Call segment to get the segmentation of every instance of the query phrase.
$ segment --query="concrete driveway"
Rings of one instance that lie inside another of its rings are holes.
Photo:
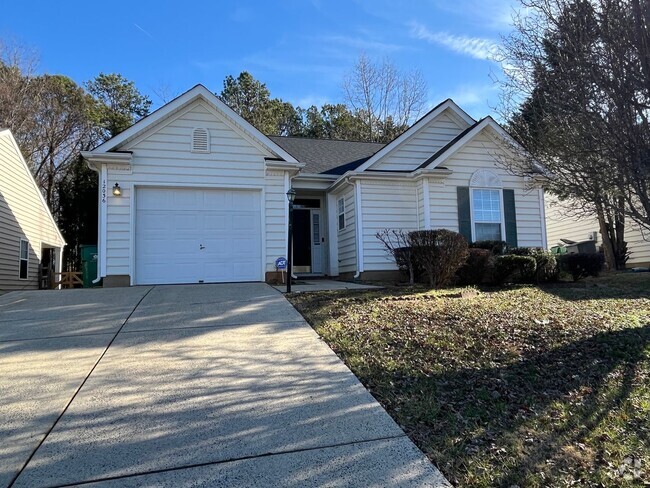
[[[264,284],[139,287],[135,288],[8,293],[0,299],[0,487],[77,486],[226,486],[230,487],[379,486],[450,486],[282,295]]]

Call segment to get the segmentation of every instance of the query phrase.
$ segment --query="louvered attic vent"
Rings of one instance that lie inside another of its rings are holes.
[[[207,129],[203,128],[195,128],[192,133],[191,148],[192,152],[206,153],[210,152],[210,148],[209,133]]]

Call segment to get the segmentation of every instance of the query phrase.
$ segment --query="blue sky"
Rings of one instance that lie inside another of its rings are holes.
[[[428,83],[430,106],[450,96],[476,118],[490,114],[498,101],[499,90],[490,75],[500,75],[499,66],[488,58],[500,38],[511,30],[510,21],[515,0],[370,0],[283,0],[249,1],[223,0],[207,2],[131,1],[94,2],[84,1],[39,2],[1,0],[0,37],[29,46],[39,53],[39,71],[64,74],[80,83],[102,72],[118,72],[130,79],[159,106],[162,102],[157,92],[170,98],[201,82],[214,92],[220,92],[224,76],[246,70],[267,84],[273,95],[303,106],[342,101],[342,78],[351,68],[362,51],[372,58],[390,57],[400,68],[421,70]]]

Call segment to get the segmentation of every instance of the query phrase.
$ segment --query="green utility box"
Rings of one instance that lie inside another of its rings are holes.
[[[98,285],[92,283],[97,277],[98,256],[97,249],[97,245],[80,245],[81,258],[82,262],[82,271],[83,287],[88,288],[93,287]]]

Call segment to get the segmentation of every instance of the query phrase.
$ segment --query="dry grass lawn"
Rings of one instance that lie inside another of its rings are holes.
[[[650,273],[615,275],[582,283],[481,290],[475,298],[460,298],[460,289],[430,291],[416,288],[390,287],[384,290],[309,293],[290,296],[290,300],[418,445],[454,485],[466,487],[619,486],[642,486],[650,483]]]

